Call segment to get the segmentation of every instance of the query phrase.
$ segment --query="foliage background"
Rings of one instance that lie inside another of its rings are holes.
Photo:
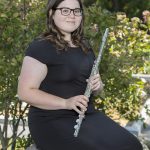
[[[96,97],[96,108],[101,109],[111,117],[112,112],[116,112],[121,118],[132,120],[139,118],[139,109],[144,100],[141,94],[144,89],[144,84],[146,84],[138,79],[132,78],[132,73],[139,73],[150,74],[150,35],[146,33],[149,28],[139,17],[144,9],[150,8],[150,2],[143,1],[141,2],[127,0],[125,4],[123,0],[117,1],[113,1],[109,0],[109,2],[98,0],[91,5],[90,4],[91,1],[85,0],[84,2],[87,7],[85,11],[86,16],[85,25],[85,33],[97,55],[102,36],[106,27],[109,27],[110,31],[106,47],[104,51],[100,67],[100,72],[105,86],[105,90],[100,96]],[[41,33],[46,30],[45,5],[47,1],[31,0],[1,0],[0,3],[0,74],[0,114],[5,118],[4,127],[0,126],[0,140],[4,150],[8,147],[12,149],[26,147],[30,144],[30,136],[27,138],[18,138],[16,133],[19,121],[26,122],[26,111],[27,107],[22,107],[22,103],[18,100],[17,93],[17,83],[19,76],[20,69],[25,50],[30,42]],[[10,138],[8,135],[8,124],[12,124],[13,132],[14,133]],[[128,16],[124,13],[119,13],[116,11],[126,11]],[[113,7],[114,5],[118,5],[118,7]],[[11,146],[8,144],[13,143]]]
[[[141,18],[142,18],[142,12],[145,10],[149,10],[150,8],[150,1],[148,0],[143,0],[145,1],[139,0],[135,0],[137,1],[131,0],[91,0],[93,1],[88,0],[84,0],[84,2],[85,6],[89,6],[95,3],[96,2],[98,2],[103,9],[106,9],[112,12],[112,13],[117,12],[125,12],[129,18],[136,17],[134,16]]]

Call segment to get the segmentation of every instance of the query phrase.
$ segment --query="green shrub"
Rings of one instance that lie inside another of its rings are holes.
[[[150,65],[150,35],[148,35],[146,30],[141,30],[140,26],[142,25],[142,21],[138,18],[135,17],[129,20],[124,13],[111,14],[107,11],[101,9],[97,3],[87,9],[87,13],[86,28],[86,32],[88,37],[92,37],[90,40],[97,55],[99,43],[105,28],[109,27],[110,29],[106,47],[103,53],[102,61],[100,65],[100,73],[102,77],[103,81],[105,85],[105,100],[100,99],[96,100],[96,107],[99,109],[103,109],[109,116],[115,111],[122,115],[126,118],[132,120],[139,118],[139,111],[140,107],[143,102],[142,100],[141,93],[144,87],[144,83],[141,80],[132,78],[132,74],[141,73],[147,74],[150,73],[149,67]]]

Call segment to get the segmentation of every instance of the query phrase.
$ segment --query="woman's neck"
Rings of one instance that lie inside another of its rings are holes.
[[[63,33],[64,35],[64,40],[67,41],[71,48],[72,47],[76,47],[77,46],[73,44],[72,41],[71,37],[71,33]]]
[[[71,40],[71,34],[64,34],[64,40],[70,42]]]

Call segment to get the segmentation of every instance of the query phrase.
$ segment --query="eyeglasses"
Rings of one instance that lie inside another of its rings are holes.
[[[82,10],[83,9],[79,8],[72,9],[65,7],[61,8],[56,8],[53,10],[60,10],[62,15],[67,16],[71,14],[71,11],[73,11],[73,14],[76,16],[81,16],[82,14]]]

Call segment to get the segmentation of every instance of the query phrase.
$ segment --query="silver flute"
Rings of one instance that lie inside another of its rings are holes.
[[[99,53],[96,60],[95,60],[92,68],[91,73],[89,78],[94,75],[97,74],[99,67],[99,66],[101,59],[103,49],[106,42],[109,30],[107,27],[103,36],[101,45],[100,46]],[[74,132],[74,137],[77,137],[81,126],[82,122],[85,117],[85,113],[83,110],[83,114],[79,114],[79,117],[76,121],[77,124],[74,126],[75,131]],[[88,83],[84,94],[87,98],[89,98],[92,92],[89,81]]]

